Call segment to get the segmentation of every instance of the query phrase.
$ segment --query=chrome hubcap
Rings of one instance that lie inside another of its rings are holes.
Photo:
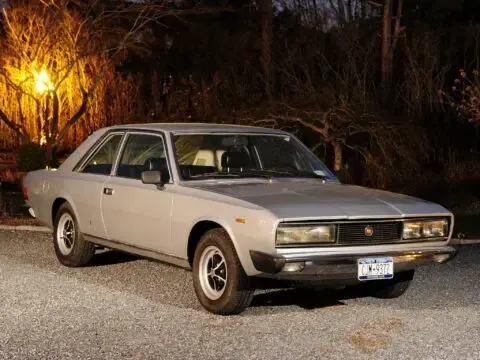
[[[199,264],[199,278],[202,289],[205,295],[212,300],[216,300],[220,298],[224,292],[227,284],[227,265],[223,253],[215,246],[209,246],[202,253]]]
[[[63,255],[69,255],[73,249],[75,241],[75,224],[73,219],[71,215],[65,212],[61,217],[58,223],[57,229],[56,236],[58,247],[60,251]]]

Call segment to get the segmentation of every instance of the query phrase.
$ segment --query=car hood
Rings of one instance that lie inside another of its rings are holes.
[[[196,188],[224,195],[252,203],[268,210],[281,219],[333,218],[338,219],[385,218],[438,215],[450,215],[449,211],[439,205],[416,198],[400,194],[356,186],[345,185],[336,183],[323,183],[317,180],[307,181],[281,181],[268,183],[220,184],[197,185]]]

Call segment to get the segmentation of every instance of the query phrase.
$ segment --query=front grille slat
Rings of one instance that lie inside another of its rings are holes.
[[[396,243],[402,241],[402,222],[381,222],[377,223],[373,222],[371,223],[346,223],[338,224],[338,244],[360,245],[367,244],[377,244],[381,243],[385,244],[392,243]],[[373,230],[373,234],[370,236],[365,235],[365,229],[370,226]]]

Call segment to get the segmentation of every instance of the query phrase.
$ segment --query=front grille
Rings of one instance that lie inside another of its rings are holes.
[[[338,244],[346,244],[353,245],[368,244],[391,243],[401,242],[402,238],[402,222],[380,222],[374,223],[344,223],[338,224]],[[369,226],[373,231],[370,237],[366,235],[366,230]]]

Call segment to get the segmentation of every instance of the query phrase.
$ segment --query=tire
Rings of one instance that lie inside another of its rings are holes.
[[[60,207],[55,216],[54,224],[53,241],[55,253],[60,263],[68,267],[78,267],[86,265],[92,258],[95,252],[95,245],[85,240],[79,229],[78,223],[73,210],[68,203],[64,203]]]
[[[194,288],[198,299],[202,306],[211,313],[223,315],[231,315],[238,314],[248,307],[253,297],[254,290],[252,288],[248,277],[245,273],[236,253],[235,249],[226,231],[222,229],[212,229],[203,235],[198,244],[195,250],[193,265],[193,276]],[[217,266],[214,277],[212,275],[212,267]]]
[[[409,287],[414,276],[414,270],[410,270],[396,274],[393,279],[389,280],[371,281],[373,282],[367,285],[370,285],[370,292],[373,297],[384,299],[388,299],[397,298],[401,296],[406,292]]]

